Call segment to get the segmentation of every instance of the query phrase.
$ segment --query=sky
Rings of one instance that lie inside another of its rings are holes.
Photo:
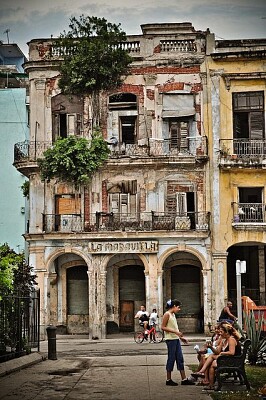
[[[81,14],[106,18],[110,22],[121,25],[122,30],[128,35],[141,34],[140,24],[175,22],[191,22],[195,29],[205,31],[208,27],[211,32],[215,33],[216,39],[227,39],[266,38],[266,0],[140,0],[0,0],[0,40],[6,43],[17,43],[27,58],[28,54],[27,42],[34,39],[56,37],[65,30],[69,31],[69,23],[72,16],[79,17]],[[9,30],[8,35],[5,30]]]

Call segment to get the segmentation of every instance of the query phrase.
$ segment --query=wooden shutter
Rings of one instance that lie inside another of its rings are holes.
[[[76,131],[75,127],[76,123],[76,114],[67,114],[67,136],[74,135],[75,135]]]
[[[60,118],[58,113],[56,113],[52,115],[52,128],[53,142],[60,136],[59,131],[60,133]]]
[[[186,193],[180,192],[178,193],[176,193],[176,198],[177,210],[177,214],[180,216],[185,216],[187,212],[187,202]]]
[[[185,151],[188,147],[188,138],[187,140],[189,128],[188,127],[188,122],[186,121],[180,121],[180,128],[179,126],[180,132],[180,150],[185,149]]]
[[[118,213],[120,212],[120,208],[119,193],[110,193],[109,196],[109,211],[114,213]]]

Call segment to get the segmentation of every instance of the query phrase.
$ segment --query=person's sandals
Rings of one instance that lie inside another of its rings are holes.
[[[204,386],[203,390],[215,390],[215,389],[214,385],[209,385],[205,387]]]
[[[194,373],[191,373],[191,375],[192,377],[197,379],[200,378],[204,378],[205,376],[205,374],[203,373],[198,372]]]
[[[166,381],[166,385],[171,386],[178,386],[178,383],[177,383],[173,381],[172,380],[171,378],[170,380],[168,380]]]

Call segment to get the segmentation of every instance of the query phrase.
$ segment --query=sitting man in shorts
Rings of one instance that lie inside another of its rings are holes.
[[[149,317],[149,313],[146,310],[145,306],[143,304],[140,308],[140,310],[136,313],[135,318],[139,318],[139,325],[143,327],[144,327],[145,334],[148,328]]]

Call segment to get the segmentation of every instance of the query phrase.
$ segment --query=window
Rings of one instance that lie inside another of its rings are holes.
[[[55,141],[58,137],[65,138],[71,135],[80,135],[81,133],[81,122],[82,118],[81,114],[74,114],[58,113],[54,113],[53,116],[53,136]]]
[[[120,117],[121,131],[121,142],[127,144],[133,144],[135,143],[136,131],[136,116],[122,116]]]
[[[244,187],[239,189],[239,202],[238,207],[239,218],[240,222],[263,222],[263,212],[264,208],[262,203],[263,195],[263,188],[257,187],[249,188],[251,187]]]
[[[124,216],[131,216],[135,218],[138,211],[137,192],[137,181],[125,181],[110,188],[108,193],[109,205],[109,212],[113,212],[115,214],[124,214]]]
[[[53,141],[60,137],[65,138],[71,135],[81,135],[83,127],[83,99],[78,96],[66,96],[61,94],[52,98],[52,121]]]
[[[109,110],[109,116],[107,124],[108,126],[108,137],[116,140],[116,141],[125,145],[132,144],[136,144],[137,134],[137,98],[135,94],[129,93],[121,93],[109,96],[109,102],[108,106]]]
[[[234,138],[240,138],[255,139],[259,140],[264,138],[264,93],[259,91],[257,92],[247,92],[233,93],[233,116],[234,134]]]
[[[170,119],[169,122],[169,134],[170,146],[170,150],[176,149],[177,151],[182,152],[182,150],[187,150],[188,148],[188,140],[187,138],[189,134],[189,124],[188,120],[178,119]]]

